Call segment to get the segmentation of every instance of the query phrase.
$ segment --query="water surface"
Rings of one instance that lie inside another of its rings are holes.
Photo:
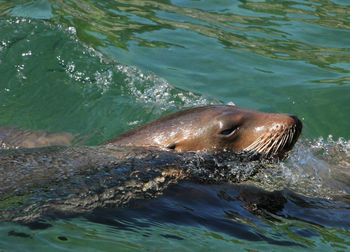
[[[45,250],[48,245],[57,250],[118,250],[168,250],[225,250],[229,249],[290,250],[347,251],[350,245],[349,201],[316,197],[317,193],[324,196],[326,191],[342,190],[345,196],[349,191],[349,175],[350,55],[350,4],[346,1],[315,0],[311,1],[152,1],[83,1],[79,0],[33,1],[11,1],[1,0],[0,8],[0,127],[15,126],[28,130],[62,131],[77,134],[76,142],[94,145],[109,139],[129,129],[179,109],[200,105],[232,102],[240,106],[263,111],[292,113],[298,115],[304,123],[303,141],[281,167],[283,180],[290,184],[275,195],[274,201],[286,201],[270,218],[257,216],[246,209],[243,195],[261,195],[252,189],[240,189],[239,185],[206,185],[187,183],[175,185],[158,199],[138,202],[126,209],[105,209],[87,216],[69,219],[46,220],[46,225],[28,227],[12,224],[2,224],[0,228],[0,248],[7,250]],[[303,181],[304,177],[312,177],[311,195],[301,195],[292,183]],[[344,172],[343,180],[331,176],[333,170]]]

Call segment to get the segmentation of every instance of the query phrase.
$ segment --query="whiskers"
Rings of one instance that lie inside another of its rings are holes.
[[[280,156],[282,153],[282,155],[287,151],[291,149],[299,135],[300,134],[296,134],[297,130],[295,125],[287,128],[283,126],[281,130],[276,130],[262,135],[258,138],[250,145],[243,150],[247,152],[254,154],[258,153],[258,154],[262,155],[267,158]]]

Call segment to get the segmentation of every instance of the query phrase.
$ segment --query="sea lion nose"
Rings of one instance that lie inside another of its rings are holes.
[[[300,119],[295,115],[291,114],[288,114],[288,116],[294,120],[294,124],[296,125],[296,129],[299,131],[303,130],[302,129],[302,123]]]

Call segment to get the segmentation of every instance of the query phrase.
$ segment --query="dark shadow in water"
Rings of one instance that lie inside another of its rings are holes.
[[[152,200],[134,200],[127,209],[98,209],[85,217],[90,221],[112,226],[118,229],[138,231],[137,227],[146,228],[161,223],[168,223],[186,226],[203,226],[215,232],[221,232],[240,239],[251,241],[265,241],[271,244],[276,244],[284,246],[308,246],[306,238],[321,236],[325,237],[328,233],[327,228],[350,228],[350,221],[346,218],[350,209],[349,204],[339,201],[331,201],[324,199],[313,199],[298,195],[287,189],[280,191],[269,192],[254,187],[237,184],[205,185],[190,183],[183,183],[170,186],[162,197]],[[258,230],[261,226],[265,228],[270,226],[272,230],[263,233]]]
[[[166,191],[164,196],[154,200],[136,200],[131,203],[129,208],[125,209],[120,208],[116,209],[97,209],[91,214],[85,216],[90,221],[111,226],[117,229],[135,231],[139,230],[138,227],[145,229],[158,223],[169,223],[177,225],[190,226],[198,227],[203,226],[215,232],[221,232],[240,239],[251,241],[265,241],[271,244],[286,246],[291,246],[306,247],[301,243],[291,241],[282,232],[274,233],[274,236],[265,235],[255,227],[263,225],[266,227],[265,219],[277,221],[271,213],[275,214],[282,211],[288,200],[283,196],[284,192],[267,192],[256,188],[229,184],[219,185],[202,185],[191,183],[180,183],[182,184],[170,186]]]
[[[8,236],[13,236],[23,238],[28,238],[32,239],[32,236],[23,232],[17,232],[13,230],[12,230],[8,232]]]
[[[85,218],[89,221],[109,226],[117,230],[125,230],[135,232],[139,232],[146,237],[151,235],[149,229],[160,224],[171,224],[183,226],[204,227],[210,231],[224,233],[232,237],[248,241],[264,241],[269,243],[283,246],[306,247],[310,245],[307,240],[309,238],[322,236],[327,240],[329,233],[327,228],[350,228],[350,221],[346,218],[350,209],[349,204],[343,202],[309,198],[299,195],[287,189],[280,191],[269,192],[255,187],[239,184],[219,184],[206,185],[190,182],[182,182],[182,183],[170,186],[161,197],[155,199],[141,200],[132,200],[127,208],[100,208],[95,210],[90,214],[86,214]],[[30,223],[29,228],[34,229],[45,229],[51,227],[43,218],[41,221]],[[168,239],[185,240],[184,236],[164,233],[160,236]],[[69,219],[64,216],[50,216],[50,219],[64,218]],[[338,237],[335,233],[331,239]],[[12,232],[8,235],[18,235]]]
[[[47,229],[51,227],[52,227],[52,225],[48,223],[44,220],[37,220],[39,221],[23,224],[32,230],[42,230]]]

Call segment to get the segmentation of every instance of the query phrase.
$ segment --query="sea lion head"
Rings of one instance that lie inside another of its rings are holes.
[[[170,149],[177,151],[200,151],[208,153],[217,153],[225,151],[237,152],[238,151],[244,151],[250,153],[257,153],[266,156],[283,158],[286,152],[292,149],[300,134],[302,129],[302,123],[295,115],[266,113],[229,105],[215,105],[195,108],[177,112],[161,118],[131,131],[123,134],[108,143],[118,145],[153,146]]]

